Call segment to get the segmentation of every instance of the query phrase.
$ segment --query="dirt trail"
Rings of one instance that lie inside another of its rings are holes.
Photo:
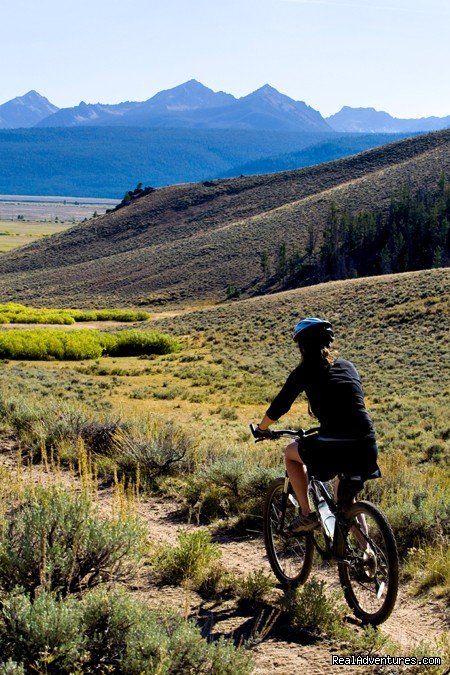
[[[254,649],[256,675],[289,675],[300,671],[308,675],[319,675],[332,672],[340,672],[342,668],[331,666],[331,655],[339,652],[339,645],[328,645],[320,642],[308,645],[298,644],[293,636],[268,638]],[[422,640],[429,642],[449,629],[449,616],[442,601],[426,599],[417,600],[409,594],[407,588],[402,588],[394,613],[382,627],[382,632],[402,647],[404,656],[410,655],[413,646]],[[216,606],[212,603],[204,603],[196,593],[178,587],[161,589],[151,585],[144,573],[132,589],[149,604],[180,607],[188,614],[206,614],[213,625],[212,632],[228,634],[239,631],[243,626],[255,621],[255,617],[240,616],[231,605],[226,603]],[[176,506],[171,500],[160,498],[149,498],[141,501],[137,509],[148,529],[149,541],[157,543],[175,543],[178,530],[193,530],[198,528],[193,524],[187,524],[179,517]],[[234,538],[222,533],[216,539],[220,546],[222,554],[222,562],[228,571],[241,575],[260,568],[270,571],[261,539],[242,536]],[[14,472],[16,468],[17,446],[12,438],[0,438],[0,465]],[[334,565],[324,569],[316,569],[315,574],[325,579],[330,589],[339,586]],[[112,509],[112,489],[108,487],[99,490],[99,508],[106,514]],[[35,481],[44,483],[54,480],[54,476],[45,472],[41,466],[34,466],[31,471]],[[67,485],[73,485],[74,478],[63,472],[59,478]],[[361,673],[364,669],[346,666],[345,673]]]

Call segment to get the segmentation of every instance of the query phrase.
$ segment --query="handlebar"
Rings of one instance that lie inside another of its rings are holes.
[[[253,423],[249,425],[252,434],[255,439],[255,442],[260,442],[266,440],[276,440],[282,437],[296,438],[298,439],[306,437],[319,431],[319,427],[315,427],[307,429],[296,429],[298,430],[291,429],[271,430],[267,430],[267,436],[263,437],[258,436],[257,428],[257,424]]]

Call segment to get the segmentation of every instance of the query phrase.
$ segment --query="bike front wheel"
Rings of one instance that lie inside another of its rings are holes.
[[[305,582],[311,570],[314,552],[313,540],[309,534],[289,534],[288,525],[298,514],[298,507],[290,485],[287,493],[284,492],[285,478],[277,478],[270,485],[266,497],[263,515],[263,523],[264,539],[267,556],[274,574],[284,587],[292,587]]]
[[[346,600],[355,615],[365,623],[377,625],[385,621],[391,613],[395,604],[398,590],[399,566],[397,549],[394,534],[384,514],[370,502],[361,501],[352,505],[345,513],[346,524],[344,529],[340,526],[337,532],[336,553],[342,560],[338,562],[339,576]]]

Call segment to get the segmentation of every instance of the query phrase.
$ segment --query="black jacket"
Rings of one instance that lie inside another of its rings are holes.
[[[370,435],[374,435],[373,425],[365,407],[363,390],[360,376],[352,363],[338,357],[328,369],[308,368],[306,364],[302,363],[291,372],[284,385],[267,410],[267,416],[274,421],[289,411],[294,401],[301,392],[305,392],[310,404],[311,411],[319,419],[321,435],[337,438],[361,438]]]

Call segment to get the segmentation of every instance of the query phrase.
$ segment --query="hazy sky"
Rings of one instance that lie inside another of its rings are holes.
[[[450,114],[450,90],[447,79],[447,69],[450,62],[450,0],[76,0],[2,0],[1,21],[0,103],[34,88],[62,108],[81,102],[112,102],[149,99],[155,93],[194,78],[215,90],[223,90],[238,96],[244,95],[268,82],[285,94],[306,102],[327,116],[343,106],[375,106],[401,118]]]

